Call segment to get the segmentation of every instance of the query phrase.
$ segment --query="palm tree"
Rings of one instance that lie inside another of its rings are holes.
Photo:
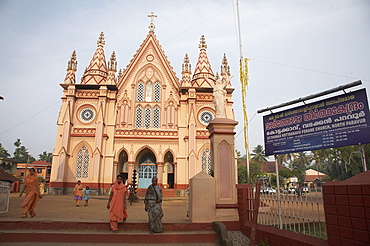
[[[259,164],[262,164],[267,162],[268,161],[265,155],[265,152],[262,146],[263,145],[257,145],[253,150],[251,154],[252,158],[250,159],[252,160]]]
[[[292,160],[294,160],[295,156],[295,154],[293,153],[288,153],[284,154],[276,155],[276,158],[279,164],[281,164],[285,163],[289,165],[289,168],[293,169],[292,168]]]

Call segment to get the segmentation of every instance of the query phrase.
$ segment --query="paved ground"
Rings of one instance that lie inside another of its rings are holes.
[[[108,196],[92,196],[87,207],[83,207],[84,201],[82,201],[80,207],[76,207],[73,196],[67,195],[60,196],[46,195],[39,201],[36,207],[36,217],[30,218],[20,219],[21,214],[21,210],[20,206],[24,199],[24,196],[20,198],[18,193],[11,193],[10,200],[9,209],[7,213],[0,213],[0,220],[3,221],[23,220],[42,221],[70,221],[93,222],[105,222],[109,223],[109,215],[107,207]],[[190,222],[187,216],[186,197],[175,197],[173,198],[164,198],[163,203],[164,217],[162,221],[165,223],[183,223]],[[127,220],[128,223],[133,223],[148,222],[147,214],[144,209],[143,199],[138,202],[133,204],[132,206],[128,205],[128,213],[129,217]]]

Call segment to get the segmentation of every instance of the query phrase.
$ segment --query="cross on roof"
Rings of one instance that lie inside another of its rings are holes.
[[[151,21],[149,26],[149,30],[154,32],[155,27],[154,22],[154,18],[155,18],[158,16],[153,13],[155,12],[151,12],[151,14],[147,16],[151,18]]]

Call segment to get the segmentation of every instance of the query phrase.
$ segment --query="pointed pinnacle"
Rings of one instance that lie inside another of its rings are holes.
[[[100,36],[97,42],[98,45],[105,45],[104,36],[104,32],[102,32],[101,31]]]
[[[200,43],[198,47],[201,49],[206,49],[207,47],[204,35],[202,35],[201,38]]]

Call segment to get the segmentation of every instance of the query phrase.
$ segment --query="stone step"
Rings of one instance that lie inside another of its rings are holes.
[[[165,232],[161,233],[149,234],[149,228],[147,223],[119,223],[119,232],[115,233],[110,233],[109,223],[89,222],[69,222],[47,221],[2,221],[0,224],[0,242],[39,242],[82,243],[119,243],[123,242],[127,243],[154,244],[193,243],[215,243],[217,239],[217,235],[213,229],[212,223],[165,223]]]
[[[67,243],[130,243],[150,244],[151,243],[156,244],[160,243],[164,244],[185,243],[215,243],[217,239],[217,234],[213,231],[187,231],[165,232],[151,235],[148,231],[143,232],[139,231],[121,231],[114,233],[100,231],[86,230],[75,231],[67,230],[63,231],[59,230],[47,230],[43,231],[37,230],[0,230],[0,242],[47,242],[54,243],[58,242]]]
[[[174,197],[178,196],[176,194],[176,190],[174,189],[162,189],[162,193],[163,197]],[[141,198],[144,198],[146,193],[146,190],[148,189],[136,189],[136,195]]]

